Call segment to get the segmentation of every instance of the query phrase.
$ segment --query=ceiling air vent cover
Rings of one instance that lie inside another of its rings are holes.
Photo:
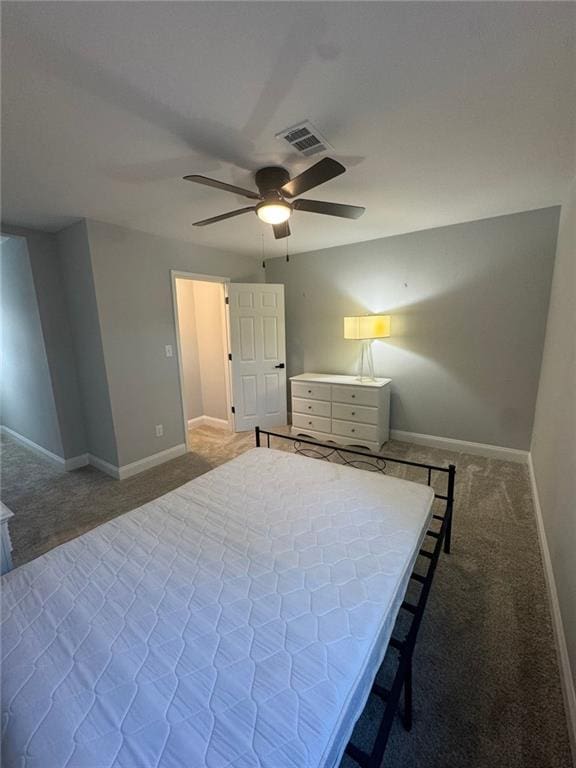
[[[313,155],[333,149],[314,125],[308,121],[305,121],[284,130],[276,134],[276,138],[285,140],[295,149],[301,154],[307,157]]]

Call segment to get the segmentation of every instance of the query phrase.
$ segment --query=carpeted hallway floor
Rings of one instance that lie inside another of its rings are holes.
[[[414,724],[411,734],[404,732],[398,720],[393,729],[383,764],[387,768],[570,768],[572,764],[536,528],[526,466],[393,442],[385,446],[387,455],[440,464],[457,463],[456,504],[452,555],[441,557],[416,650],[414,672],[415,689]],[[253,446],[252,434],[234,435],[203,427],[191,433],[189,454],[119,483],[91,467],[65,473],[6,436],[2,436],[2,499],[15,514],[11,527],[15,565],[19,565],[113,517],[155,498]],[[354,742],[365,749],[374,733],[378,704],[371,699],[356,729]],[[345,757],[342,766],[353,766]]]

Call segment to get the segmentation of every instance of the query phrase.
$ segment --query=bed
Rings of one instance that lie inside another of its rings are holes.
[[[433,519],[434,491],[427,485],[260,446],[155,500],[104,524],[2,577],[2,752],[4,768],[162,768],[181,766],[200,768],[336,768],[345,751],[363,766],[381,760],[389,726],[381,728],[379,753],[368,755],[349,743],[353,728],[370,695],[419,553]],[[415,619],[408,637],[399,645],[399,671],[386,698],[397,705],[402,687],[409,708],[411,653],[432,577],[421,576],[421,600],[409,609]],[[432,573],[451,518],[454,470],[421,465],[428,471],[449,472],[446,513],[434,535],[434,550],[427,554]],[[320,451],[314,441],[302,441],[296,449]]]

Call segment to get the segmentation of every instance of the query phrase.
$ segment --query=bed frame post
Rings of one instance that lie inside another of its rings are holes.
[[[256,447],[261,447],[260,432],[260,427],[256,425],[255,430],[255,437]]]
[[[405,730],[410,731],[412,727],[412,655],[411,652],[406,661],[404,685],[404,712],[403,723]]]
[[[449,467],[446,514],[446,528],[444,544],[444,549],[445,553],[449,554],[451,549],[452,518],[454,499],[454,490],[455,484],[456,466],[450,463]]]

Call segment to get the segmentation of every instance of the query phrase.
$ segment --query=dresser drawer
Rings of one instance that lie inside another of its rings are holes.
[[[334,434],[351,438],[352,440],[355,439],[378,442],[378,430],[376,426],[371,425],[333,419],[332,422],[332,430]]]
[[[292,426],[305,431],[307,430],[330,433],[331,429],[331,419],[319,416],[308,416],[304,414],[293,413],[292,420]]]
[[[374,407],[361,406],[357,405],[348,405],[340,403],[334,403],[332,407],[332,417],[341,420],[359,422],[376,425],[378,424],[378,409]]]
[[[334,402],[350,404],[354,404],[374,407],[378,406],[379,395],[377,389],[340,385],[332,385],[332,398]]]
[[[292,398],[292,408],[293,412],[326,417],[331,417],[331,402],[320,400],[312,400],[295,397]]]
[[[312,383],[295,381],[296,382],[292,382],[292,396],[302,398],[331,401],[331,384]]]

